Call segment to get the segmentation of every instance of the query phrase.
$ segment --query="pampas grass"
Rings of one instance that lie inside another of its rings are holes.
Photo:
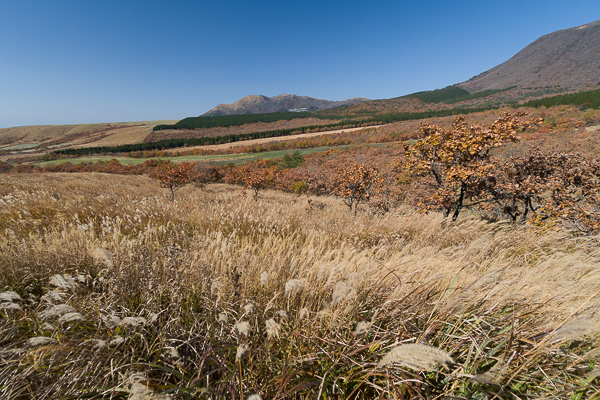
[[[386,366],[392,364],[397,364],[418,371],[426,371],[435,369],[441,366],[445,366],[453,362],[452,357],[446,352],[440,349],[430,346],[419,344],[403,344],[392,349],[384,356],[378,365],[380,367]]]
[[[167,201],[155,183],[148,178],[93,174],[81,175],[0,175],[0,398],[122,398],[130,395],[126,377],[141,372],[153,396],[171,395],[175,398],[243,398],[254,392],[266,398],[403,398],[482,397],[547,398],[555,395],[593,397],[597,391],[590,377],[598,363],[600,297],[596,295],[600,281],[598,237],[575,237],[560,231],[541,232],[503,223],[490,224],[468,213],[452,224],[438,214],[422,215],[402,206],[385,215],[350,214],[336,198],[319,197],[320,208],[308,211],[290,195],[265,190],[257,201],[240,196],[240,188],[213,184],[203,191],[184,186],[174,202]],[[69,312],[86,318],[67,322]]]

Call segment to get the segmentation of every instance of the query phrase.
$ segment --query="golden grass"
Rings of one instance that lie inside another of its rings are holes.
[[[130,376],[143,372],[143,383],[154,391],[182,398],[244,398],[255,392],[266,398],[373,398],[457,396],[465,399],[480,396],[560,398],[598,395],[597,378],[592,377],[598,358],[600,262],[599,237],[574,237],[562,232],[535,232],[526,227],[487,223],[471,214],[452,224],[436,214],[422,215],[402,207],[382,217],[364,210],[354,218],[337,198],[315,198],[322,206],[308,210],[304,201],[276,191],[261,192],[257,202],[234,186],[211,185],[204,192],[191,186],[181,189],[172,203],[150,178],[93,174],[56,174],[48,175],[0,175],[0,291],[14,291],[1,298],[22,307],[0,309],[0,398],[91,396],[96,397],[120,396],[131,390]],[[404,363],[384,358],[395,348],[417,350],[430,346],[437,357],[426,366],[449,364],[436,371],[415,371],[402,365],[421,365],[412,359]],[[48,345],[30,346],[28,338],[49,337]],[[83,316],[51,315],[62,303],[62,309]]]
[[[92,135],[86,136],[72,141],[73,145],[67,147],[71,148],[107,146],[114,146],[128,144],[142,143],[146,137],[150,134],[154,124],[143,124],[138,126],[126,127],[121,127],[117,129],[107,129]]]
[[[150,134],[153,127],[158,124],[177,122],[173,121],[149,121],[135,122],[57,125],[45,125],[4,128],[0,129],[0,144],[38,143],[55,145],[59,144],[72,143],[75,147],[105,146],[140,143]]]

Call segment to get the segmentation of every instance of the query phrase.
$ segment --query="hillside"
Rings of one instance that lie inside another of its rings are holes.
[[[588,24],[551,33],[541,37],[526,47],[509,60],[497,66],[458,85],[471,93],[494,89],[502,89],[513,86],[529,89],[548,87],[558,87],[569,90],[581,90],[597,87],[600,82],[600,20]]]
[[[289,94],[282,94],[282,95],[271,97],[260,95],[250,95],[230,104],[220,104],[203,115],[204,116],[219,116],[239,114],[254,114],[269,113],[287,111],[313,111],[349,105],[369,101],[365,98],[354,98],[341,101],[333,101],[314,98],[306,96],[300,96]]]
[[[555,32],[543,36],[527,46],[509,60],[464,82],[439,89],[419,92],[391,99],[374,100],[335,109],[327,113],[333,115],[353,116],[404,112],[419,112],[451,108],[491,105],[497,106],[517,101],[522,102],[559,93],[596,89],[600,83],[600,20],[585,25]]]
[[[16,151],[30,153],[63,147],[110,146],[143,142],[146,137],[151,133],[152,127],[161,123],[171,123],[176,121],[144,121],[142,122],[107,123],[88,124],[24,126],[0,129],[0,151],[12,152]]]

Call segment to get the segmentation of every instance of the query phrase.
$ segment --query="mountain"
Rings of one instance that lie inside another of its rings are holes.
[[[600,84],[600,20],[588,24],[551,33],[541,37],[524,48],[509,60],[458,85],[471,93],[494,89],[502,89],[515,86],[521,89],[528,89],[552,87],[558,87],[569,90],[581,90],[595,88]]]
[[[250,95],[243,98],[234,103],[228,104],[221,104],[202,115],[205,116],[218,116],[240,114],[249,114],[268,113],[286,111],[310,111],[319,110],[343,106],[364,102],[370,100],[365,98],[354,98],[341,101],[333,101],[320,99],[304,96],[300,96],[289,94],[278,95],[280,96],[269,97],[258,95]]]

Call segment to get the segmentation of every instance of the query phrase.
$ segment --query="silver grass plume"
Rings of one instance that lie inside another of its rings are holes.
[[[431,346],[420,344],[403,344],[394,348],[384,356],[378,365],[379,367],[391,364],[397,364],[414,370],[421,371],[433,370],[440,366],[444,366],[454,361],[448,352]]]

